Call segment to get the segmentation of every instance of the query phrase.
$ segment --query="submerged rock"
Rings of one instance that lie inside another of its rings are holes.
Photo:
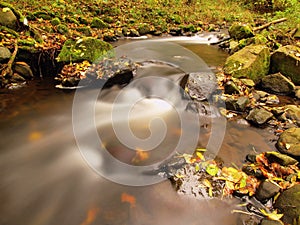
[[[250,26],[241,24],[239,23],[234,23],[229,29],[229,33],[230,37],[236,40],[240,40],[246,38],[253,37],[254,35],[254,34]]]
[[[275,208],[279,209],[281,213],[285,214],[284,215],[282,219],[284,223],[296,225],[300,224],[300,216],[299,218],[300,212],[300,200],[299,202],[300,196],[300,184],[296,184],[296,185],[286,190],[282,193],[279,196],[274,204]]]
[[[265,109],[263,108],[255,108],[251,110],[246,118],[248,120],[252,122],[257,125],[261,125],[265,123],[270,119],[272,118],[273,114]]]
[[[101,40],[95,38],[89,37],[85,37],[75,41],[70,39],[65,42],[60,53],[57,58],[58,62],[63,62],[67,63],[72,62],[79,62],[81,61],[88,60],[89,62],[93,62],[100,59],[110,50],[113,48],[110,44]]]
[[[270,60],[270,54],[269,50],[266,46],[262,45],[251,45],[247,46],[239,51],[228,57],[226,61],[224,66],[224,70],[225,74],[231,75],[237,78],[243,77],[252,79],[256,83],[263,77],[267,74],[269,70]]]
[[[281,221],[271,220],[267,219],[263,219],[260,223],[260,225],[284,225]]]
[[[272,54],[271,59],[271,72],[276,73],[276,72],[280,72],[285,76],[289,77],[296,85],[300,85],[300,48],[297,47],[292,45],[289,45],[281,47]]]
[[[277,74],[274,74],[263,77],[261,82],[262,88],[263,88],[272,92],[278,93],[281,94],[286,94],[286,95],[290,94],[294,91],[295,87],[295,86],[288,78],[284,76],[280,73],[275,73]]]
[[[300,157],[300,128],[289,128],[282,133],[279,138],[276,145],[278,149],[281,153],[287,154],[296,157]]]

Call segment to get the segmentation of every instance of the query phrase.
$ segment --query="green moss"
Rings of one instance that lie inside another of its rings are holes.
[[[113,23],[114,21],[113,17],[109,16],[106,17],[102,20],[107,23]]]
[[[250,45],[235,53],[227,58],[224,68],[224,72],[233,76],[237,78],[244,77],[251,79],[257,83],[261,77],[265,76],[269,72],[270,58],[270,54],[269,50],[266,46],[262,45]]]
[[[240,40],[246,38],[253,37],[254,35],[254,34],[250,26],[246,25],[243,25],[239,23],[234,23],[229,29],[229,31],[230,37],[236,40]]]
[[[59,24],[57,27],[57,31],[62,34],[65,35],[67,35],[69,32],[69,30],[67,26],[63,24]]]
[[[103,29],[108,27],[108,24],[103,21],[99,18],[98,17],[94,17],[92,21],[90,26],[93,28]]]
[[[76,28],[77,31],[82,33],[83,35],[87,36],[91,36],[92,34],[91,29],[88,27],[80,27]]]
[[[151,26],[149,24],[143,23],[145,24],[140,24],[138,27],[137,31],[138,31],[140,35],[144,35],[150,33],[151,29]]]
[[[67,40],[64,44],[62,49],[57,59],[59,63],[60,62],[78,62],[86,60],[93,62],[105,55],[107,52],[113,48],[110,44],[101,40],[90,37],[84,37],[86,38],[82,38],[77,41],[71,40]]]
[[[61,23],[60,19],[56,17],[57,18],[53,18],[51,21],[51,24],[54,26],[56,26],[60,24]]]
[[[52,18],[53,17],[46,12],[42,11],[36,11],[38,12],[34,12],[33,15],[33,16],[37,18],[41,18],[45,20],[51,20]]]

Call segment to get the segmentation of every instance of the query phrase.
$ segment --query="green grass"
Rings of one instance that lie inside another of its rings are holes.
[[[287,2],[288,7],[282,11],[278,11],[266,13],[256,10],[254,3],[266,1],[267,0],[244,0],[240,1],[234,0],[194,0],[190,1],[186,0],[124,0],[120,1],[110,0],[46,0],[42,1],[36,0],[18,0],[16,5],[15,0],[6,0],[6,2],[11,3],[25,15],[29,14],[30,12],[41,11],[41,9],[47,9],[53,12],[58,16],[64,18],[66,15],[75,18],[83,15],[87,20],[91,21],[93,17],[97,16],[103,19],[107,16],[113,17],[112,27],[118,27],[127,26],[132,27],[137,26],[141,23],[148,23],[158,27],[170,28],[174,26],[193,24],[198,27],[201,24],[229,24],[236,21],[253,24],[256,18],[263,18],[267,20],[271,20],[282,17],[287,17],[288,21],[282,26],[288,26],[292,27],[300,22],[300,5],[298,0],[272,0],[275,2]],[[187,2],[191,2],[189,5]]]

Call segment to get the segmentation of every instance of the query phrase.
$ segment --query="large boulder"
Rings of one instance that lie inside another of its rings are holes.
[[[230,37],[236,40],[240,40],[245,38],[249,38],[254,36],[254,34],[250,26],[241,24],[239,23],[234,23],[228,30]]]
[[[296,225],[300,224],[300,200],[299,202],[300,196],[300,184],[297,184],[291,188],[286,190],[282,193],[279,196],[274,204],[275,208],[279,209],[282,214],[283,212],[284,216],[282,217],[282,221],[288,224]]]
[[[284,94],[287,95],[293,93],[295,89],[295,85],[286,77],[284,76],[280,73],[275,73],[277,74],[274,74],[263,77],[261,82],[262,88],[266,89],[266,90],[280,94]]]
[[[95,38],[89,37],[84,37],[76,41],[70,39],[65,42],[60,53],[57,58],[58,62],[63,62],[67,63],[72,62],[80,62],[86,60],[90,62],[94,62],[104,56],[107,52],[113,48],[110,44],[101,40]]]
[[[256,83],[269,72],[270,58],[270,54],[269,50],[266,46],[262,45],[250,45],[245,47],[239,51],[228,57],[226,61],[224,66],[224,70],[225,74],[231,75],[237,78],[243,77],[252,79]]]
[[[16,16],[13,12],[9,7],[3,7],[5,8],[0,8],[0,25],[13,29],[13,30],[17,30],[18,26],[18,20]]]
[[[185,85],[185,89],[192,99],[196,99],[201,101],[204,100],[208,99],[211,95],[216,89],[217,85],[217,82],[214,74],[212,73],[198,72],[200,73],[190,73],[188,76],[187,81]]]
[[[287,154],[296,157],[300,158],[300,128],[289,128],[282,133],[279,138],[276,145],[278,149],[281,153]]]
[[[296,85],[300,85],[300,48],[297,47],[292,45],[289,45],[281,47],[272,54],[271,59],[271,72],[276,73],[276,72],[280,72],[285,76],[289,77]]]

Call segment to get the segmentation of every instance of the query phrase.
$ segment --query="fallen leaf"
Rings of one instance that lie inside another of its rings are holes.
[[[121,198],[121,202],[125,202],[130,204],[130,208],[132,208],[136,207],[136,198],[134,196],[124,192],[123,194],[122,192]]]
[[[87,213],[86,219],[80,224],[83,225],[89,225],[93,223],[95,221],[97,213],[98,213],[100,209],[98,208],[94,208],[94,207],[90,209],[89,209]]]

